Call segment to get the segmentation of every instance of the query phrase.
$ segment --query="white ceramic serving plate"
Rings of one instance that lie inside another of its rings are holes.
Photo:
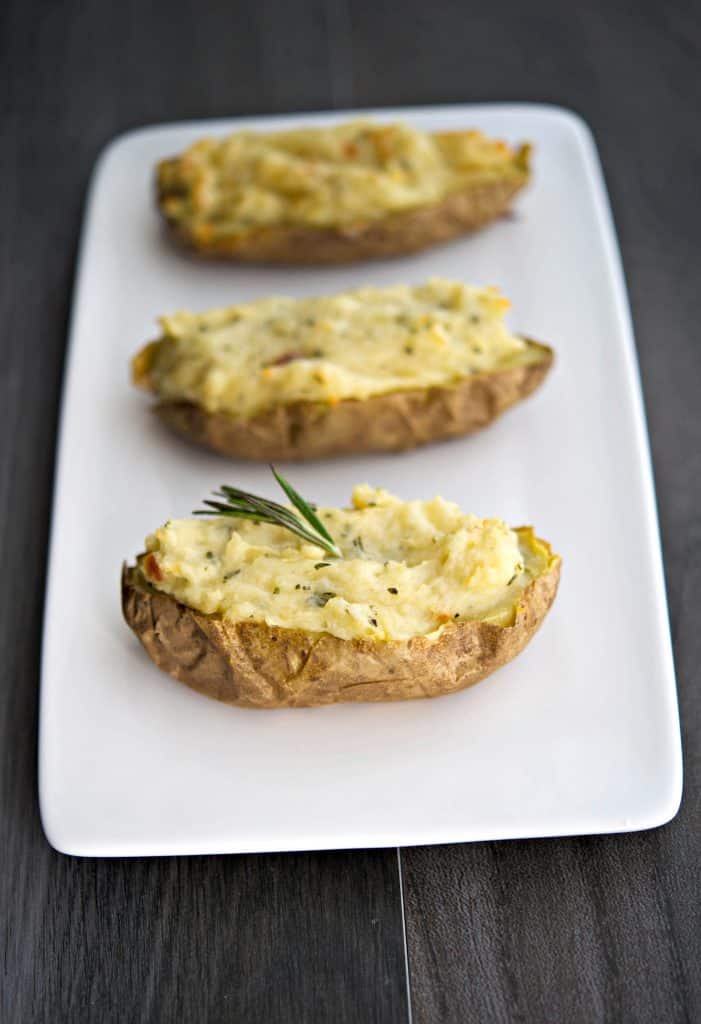
[[[153,202],[152,165],[204,134],[335,121],[349,113],[176,124],[138,130],[112,142],[98,163],[88,204],[77,285],[61,429],[44,636],[39,759],[41,816],[49,842],[63,852],[85,855],[146,855],[364,847],[627,831],[661,825],[677,812],[682,784],[679,725],[652,476],[631,323],[615,236],[597,153],[588,129],[573,113],[529,104],[367,111],[378,118],[404,118],[428,130],[474,126],[501,137],[535,142],[535,182],[518,202],[515,218],[501,220],[481,233],[415,257],[334,269],[247,268],[200,261],[175,248],[162,232]],[[228,304],[273,293],[312,295],[360,286],[422,281],[433,274],[501,286],[512,301],[512,328],[555,346],[558,362],[540,392],[479,435],[406,454],[349,458],[284,468],[301,492],[321,503],[345,503],[354,482],[369,481],[410,498],[441,494],[480,515],[533,524],[565,558],[560,593],[541,631],[521,656],[484,683],[459,694],[429,701],[258,712],[229,707],[201,697],[155,669],[120,616],[120,565],[141,550],[144,536],[168,517],[186,515],[222,480],[274,495],[268,467],[229,462],[181,443],[157,423],[148,400],[129,385],[128,358],[155,334],[158,313]]]

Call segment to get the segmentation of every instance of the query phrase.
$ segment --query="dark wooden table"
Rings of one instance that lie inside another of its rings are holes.
[[[297,1022],[424,1022],[692,1022],[701,1020],[701,691],[701,347],[700,194],[701,7],[691,2],[562,4],[556,0],[424,3],[338,0],[227,2],[125,0],[113,3],[6,0],[0,11],[0,311],[0,496],[2,519],[0,738],[0,919],[3,979],[0,1008],[2,1022],[222,1021]],[[86,182],[96,156],[110,137],[140,124],[176,119],[334,107],[503,99],[555,102],[578,110],[591,125],[600,146],[623,251],[635,321],[654,458],[684,736],[686,794],[675,822],[652,832],[617,837],[511,842],[367,852],[97,861],[66,858],[50,850],[38,820],[35,764],[40,633],[56,427],[69,302]]]

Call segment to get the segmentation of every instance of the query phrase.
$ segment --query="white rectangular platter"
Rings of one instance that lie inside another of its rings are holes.
[[[575,114],[539,105],[482,105],[363,112],[380,119],[402,118],[430,130],[473,126],[508,140],[535,143],[535,182],[517,202],[515,218],[501,220],[481,233],[411,258],[330,269],[247,268],[196,260],[166,239],[153,204],[152,166],[204,134],[336,121],[350,112],[167,125],[135,131],[111,143],[97,164],[88,204],[77,283],[62,417],[46,608],[40,715],[40,804],[46,836],[59,851],[92,856],[186,854],[382,846],[626,831],[661,825],[679,808],[682,780],[678,713],[650,459],[630,316],[606,192],[592,136]],[[348,458],[285,468],[298,490],[318,503],[345,504],[356,481],[385,486],[406,498],[441,495],[482,516],[498,515],[515,525],[532,522],[565,558],[560,593],[545,626],[522,655],[490,679],[460,694],[429,701],[256,712],[225,706],[195,694],[155,668],[120,618],[119,567],[142,549],[144,537],[168,517],[187,515],[221,481],[274,495],[268,467],[227,461],[168,436],[129,381],[129,356],[156,332],[155,316],[181,308],[197,310],[277,293],[308,296],[361,286],[423,281],[432,274],[501,287],[512,302],[512,329],[555,346],[558,362],[540,392],[479,435],[406,454]]]

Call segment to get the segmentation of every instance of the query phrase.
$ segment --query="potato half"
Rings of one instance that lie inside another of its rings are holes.
[[[530,176],[530,145],[514,149],[477,131],[425,133],[401,124],[379,124],[361,120],[336,126],[275,133],[238,132],[226,139],[203,139],[180,155],[160,162],[156,176],[158,203],[166,222],[181,242],[203,254],[236,261],[299,264],[332,264],[411,253],[475,230],[505,213]]]
[[[210,413],[195,404],[184,402],[160,402],[155,411],[164,423],[184,438],[230,457],[264,461],[294,461],[351,453],[407,450],[425,443],[467,435],[488,425],[510,407],[527,397],[541,384],[552,364],[554,352],[548,347],[527,339],[530,350],[538,355],[537,361],[491,373],[468,378],[455,388],[435,388],[392,393],[363,400],[343,400],[336,404],[301,402],[277,407],[248,420],[238,420],[227,413]]]
[[[397,631],[399,639],[366,635],[336,635],[336,622],[344,623],[345,603],[340,601],[329,629],[298,628],[288,616],[285,625],[268,624],[261,615],[236,621],[219,612],[204,613],[161,589],[163,585],[148,577],[150,555],[141,556],[136,565],[123,569],[122,600],[124,617],[156,665],[175,678],[203,694],[231,704],[259,708],[300,707],[351,701],[385,701],[438,696],[458,691],[485,678],[522,651],[544,619],[557,593],[561,558],[527,526],[508,533],[516,539],[516,556],[528,570],[510,600],[508,585],[496,609],[484,610],[478,617],[454,619],[450,613],[437,617],[443,624],[421,635],[402,635],[403,621]],[[308,567],[311,574],[333,571],[323,562]],[[352,564],[348,572],[363,573],[366,563]],[[263,560],[264,572],[271,572],[270,560]],[[487,566],[485,578],[498,569]],[[255,593],[265,593],[259,584]],[[298,600],[298,588],[292,592]]]
[[[425,443],[469,434],[490,424],[507,409],[530,395],[546,377],[554,358],[549,346],[511,334],[502,321],[508,302],[494,289],[480,289],[438,279],[421,286],[366,289],[313,300],[270,299],[196,315],[183,313],[163,318],[164,337],[146,346],[132,361],[134,384],[158,397],[156,412],[167,425],[184,438],[231,457],[270,461],[307,459],[349,453],[406,450]]]

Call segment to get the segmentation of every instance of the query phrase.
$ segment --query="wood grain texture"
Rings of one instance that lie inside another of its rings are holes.
[[[34,844],[21,844],[13,864],[22,864],[26,881],[12,901],[17,903],[5,961],[7,968],[0,1019],[5,1022],[200,1021],[345,1021],[405,1021],[403,947],[395,942],[395,908],[399,908],[395,856],[383,852],[121,860],[73,860],[49,852],[37,834]]]
[[[41,833],[36,806],[36,698],[45,557],[60,379],[75,254],[85,185],[99,149],[118,132],[159,120],[358,105],[513,99],[560,102],[581,112],[594,128],[612,195],[634,312],[653,449],[682,712],[686,778],[683,810],[670,827],[636,836],[413,849],[403,852],[414,1022],[691,1022],[701,1019],[699,876],[701,872],[701,650],[697,623],[701,584],[701,381],[698,170],[699,8],[690,1],[665,4],[599,1],[574,7],[549,0],[500,0],[478,7],[451,0],[403,5],[317,0],[296,8],[278,0],[97,3],[10,0],[0,7],[0,309],[4,329],[0,357],[0,554],[4,571],[0,588],[0,949],[0,1021],[190,1021],[399,1022],[407,1019],[399,889],[393,852],[96,862],[63,858],[49,850]]]
[[[113,135],[146,122],[330,104],[334,90],[325,6],[313,2],[297,15],[273,0],[239,5],[186,3],[13,3],[0,6],[0,174],[0,313],[4,329],[0,357],[0,555],[3,571],[0,589],[0,962],[0,1019],[4,1024],[162,1021],[213,1022],[405,1022],[407,1006],[401,903],[395,851],[249,857],[98,861],[63,858],[48,848],[38,821],[35,767],[37,692],[45,561],[60,380],[75,256],[86,182],[100,149]]]

